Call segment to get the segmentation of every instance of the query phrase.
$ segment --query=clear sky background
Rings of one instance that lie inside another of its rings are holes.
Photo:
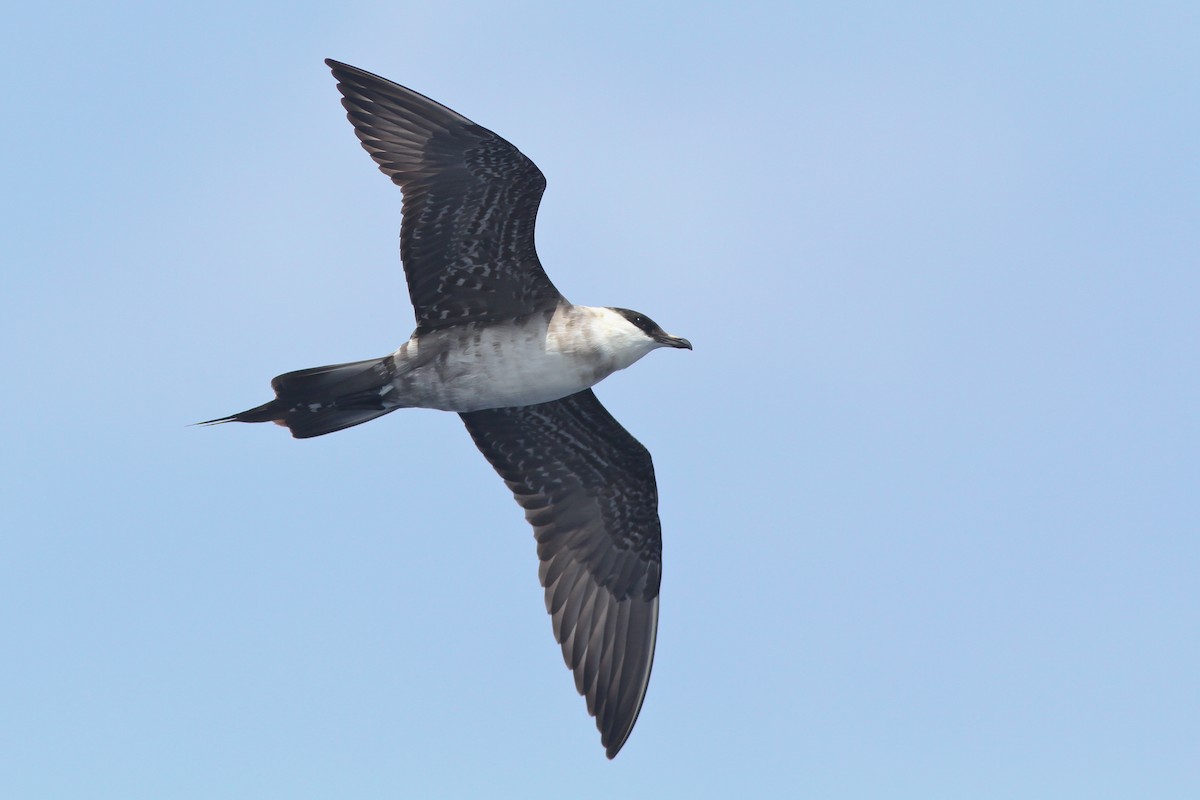
[[[638,4],[397,2],[21,3],[5,10],[1,142],[0,332],[6,345],[0,408],[0,796],[7,798],[360,798],[431,797],[1200,798],[1200,324],[1200,7],[1195,3]],[[537,243],[554,282],[575,302],[636,307],[695,344],[695,352],[660,351],[598,387],[600,399],[655,454],[664,532],[662,611],[656,663],[644,712],[624,752],[610,764],[553,641],[524,517],[453,415],[409,410],[320,440],[296,441],[274,426],[185,427],[266,401],[275,373],[389,353],[413,325],[396,250],[401,194],[374,168],[345,119],[323,57],[347,61],[426,93],[513,141],[548,175]]]

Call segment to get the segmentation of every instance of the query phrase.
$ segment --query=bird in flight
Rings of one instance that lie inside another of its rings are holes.
[[[656,638],[661,568],[661,532],[650,453],[605,410],[590,387],[660,347],[692,349],[688,340],[667,334],[646,315],[623,308],[574,305],[564,298],[543,271],[534,244],[535,219],[546,181],[536,165],[506,140],[426,96],[360,69],[328,59],[348,116],[364,149],[403,193],[400,251],[417,323],[414,333],[396,350],[385,357],[288,372],[271,381],[276,397],[263,405],[206,423],[276,422],[297,438],[311,438],[355,426],[404,407],[431,408],[459,413],[477,447],[507,484],[534,530],[547,609],[565,660],[595,720],[608,757],[613,759],[630,735],[647,691]]]

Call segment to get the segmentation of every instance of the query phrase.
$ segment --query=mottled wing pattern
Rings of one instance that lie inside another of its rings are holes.
[[[511,489],[535,531],[540,562],[539,574],[557,641],[596,722],[609,758],[614,757],[630,734],[640,710],[649,681],[656,636],[661,565],[661,531],[657,508],[657,493],[650,453],[606,411],[590,389],[556,401],[537,405],[476,411],[461,415],[475,443]]]
[[[546,181],[537,166],[506,140],[425,96],[378,76],[328,59],[343,98],[342,103],[362,145],[381,168],[404,192],[401,253],[418,326],[426,330],[476,321],[511,318],[555,307],[561,297],[541,267],[534,245],[536,214]]]

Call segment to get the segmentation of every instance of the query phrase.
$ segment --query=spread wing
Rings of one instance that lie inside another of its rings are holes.
[[[430,329],[488,319],[505,319],[554,308],[562,298],[540,266],[534,243],[535,220],[546,180],[534,163],[504,139],[429,98],[371,73],[331,60],[325,60],[337,80],[347,114],[363,146],[380,167],[404,192],[401,254],[419,328]]]
[[[649,682],[656,636],[661,565],[661,531],[657,508],[657,493],[650,453],[606,411],[590,389],[556,401],[537,405],[485,410],[461,414],[475,443],[511,489],[533,527],[541,563],[539,573],[556,639],[595,720],[609,758],[614,757],[629,736],[640,710]]]

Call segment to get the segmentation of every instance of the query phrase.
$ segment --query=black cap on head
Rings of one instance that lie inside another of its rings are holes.
[[[641,313],[628,309],[616,307],[611,307],[613,311],[622,315],[630,322],[644,332],[654,341],[667,346],[692,350],[692,345],[688,340],[678,337],[669,336],[660,326],[647,316]]]

